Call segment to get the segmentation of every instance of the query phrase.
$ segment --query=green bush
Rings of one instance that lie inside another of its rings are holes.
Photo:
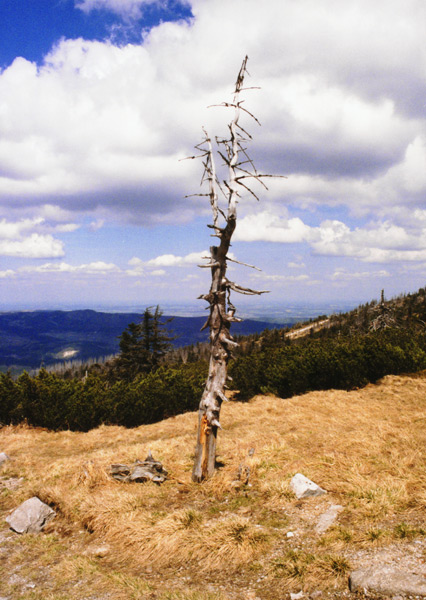
[[[164,366],[155,371],[140,376],[131,382],[121,380],[111,385],[106,376],[91,373],[84,380],[72,379],[63,379],[55,374],[50,374],[42,369],[35,378],[24,372],[15,382],[9,374],[0,374],[0,424],[9,424],[24,421],[33,426],[44,427],[54,430],[66,429],[86,431],[103,423],[133,427],[158,421],[164,418],[197,408],[206,376],[206,365],[193,363],[171,367]]]
[[[272,393],[283,398],[313,390],[340,389],[352,389],[376,381],[385,375],[413,372],[426,367],[426,337],[406,330],[390,330],[350,337],[320,338],[308,338],[279,347],[273,346],[253,351],[233,362],[230,371],[234,381],[234,386],[240,393],[241,399],[247,399],[258,393]]]

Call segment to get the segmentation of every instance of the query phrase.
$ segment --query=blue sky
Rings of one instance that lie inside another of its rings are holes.
[[[212,242],[205,224],[211,221],[207,199],[186,196],[200,191],[201,165],[194,161],[181,161],[201,139],[203,125],[211,135],[225,135],[229,117],[224,109],[207,107],[230,99],[235,78],[244,55],[249,54],[250,85],[261,88],[246,92],[246,106],[259,117],[262,127],[246,121],[253,138],[249,150],[260,171],[288,177],[268,181],[269,191],[259,190],[261,201],[242,196],[233,252],[236,259],[261,267],[261,272],[232,265],[232,277],[241,284],[271,291],[268,297],[251,299],[251,303],[356,303],[379,297],[382,287],[388,297],[426,285],[426,4],[421,0],[388,0],[345,2],[334,0],[179,0],[1,0],[0,17],[0,309],[84,306],[96,307],[191,303],[209,288],[209,273],[196,267]]]

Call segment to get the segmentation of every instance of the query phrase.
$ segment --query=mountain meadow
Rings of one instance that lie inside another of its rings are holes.
[[[35,375],[0,374],[0,450],[9,456],[0,467],[1,597],[29,600],[146,600],[266,600],[294,598],[364,598],[370,595],[348,589],[348,577],[355,571],[383,567],[425,577],[426,539],[425,411],[426,389],[425,289],[413,294],[366,304],[349,313],[320,318],[291,329],[276,329],[241,337],[229,370],[234,382],[222,411],[215,476],[200,484],[191,481],[197,426],[196,410],[207,371],[207,355],[203,344],[176,352],[161,326],[153,350],[140,354],[148,330],[129,328],[121,340],[121,354],[109,363],[92,365],[60,373],[41,370]],[[57,513],[39,534],[18,535],[10,530],[4,520],[19,504],[35,495]],[[151,454],[168,472],[165,482],[116,480],[113,470],[145,459]],[[327,492],[316,497],[298,498],[292,488],[292,477],[300,472]],[[136,375],[131,364],[136,353],[146,367]],[[389,598],[394,595],[376,593],[376,597]]]
[[[418,571],[424,569],[426,480],[424,465],[426,372],[410,376],[388,376],[378,383],[353,391],[336,390],[312,392],[284,400],[270,395],[257,396],[246,403],[230,401],[223,410],[216,476],[200,485],[190,481],[197,419],[193,411],[160,422],[131,429],[115,426],[102,426],[85,433],[68,431],[54,432],[25,425],[3,427],[0,432],[0,446],[11,458],[1,470],[1,530],[2,549],[1,594],[6,597],[32,600],[135,599],[183,600],[284,599],[291,593],[323,593],[312,597],[349,598],[347,579],[351,570],[382,563]],[[7,530],[4,518],[22,501],[35,495],[55,509],[57,517],[46,526],[42,534],[20,536]],[[170,478],[160,486],[153,483],[122,483],[110,478],[110,465],[144,459],[149,452],[166,467]],[[289,487],[291,477],[299,471],[328,491],[323,496],[298,500]],[[333,504],[343,507],[336,522],[325,532],[318,533],[319,519]],[[238,477],[244,467],[245,479]]]

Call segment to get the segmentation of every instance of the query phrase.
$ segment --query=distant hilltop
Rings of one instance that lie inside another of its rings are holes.
[[[0,313],[0,368],[3,372],[12,367],[32,369],[59,362],[77,359],[83,361],[115,354],[119,351],[119,337],[130,322],[140,322],[143,313],[120,313],[100,312],[93,310],[74,310],[68,311],[39,310],[33,311]],[[205,317],[188,317],[176,316],[166,327],[177,337],[173,343],[177,347],[185,346],[207,341],[208,332],[200,330],[205,321]],[[283,323],[274,323],[248,319],[233,325],[233,331],[238,335],[246,335],[261,332],[267,328],[282,327]],[[171,317],[164,316],[165,321]]]

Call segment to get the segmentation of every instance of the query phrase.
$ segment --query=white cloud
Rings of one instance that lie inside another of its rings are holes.
[[[340,268],[335,270],[335,271],[331,277],[332,280],[340,282],[341,281],[346,282],[355,280],[374,279],[381,278],[390,277],[390,273],[386,270],[374,271],[350,272],[343,268]]]
[[[63,243],[49,235],[42,235],[34,233],[28,237],[18,241],[8,240],[0,240],[0,255],[9,256],[31,258],[37,258],[60,257],[64,255]]]
[[[209,254],[205,251],[201,252],[194,252],[189,254],[185,256],[178,256],[171,254],[167,254],[159,256],[144,263],[148,267],[176,267],[200,264],[204,261],[201,259]]]
[[[161,0],[75,0],[75,6],[84,12],[89,13],[94,10],[107,10],[127,18],[140,18],[142,14],[142,10],[144,6],[152,4],[160,4]]]
[[[350,258],[369,263],[426,261],[426,213],[424,206],[426,187],[426,54],[417,50],[423,45],[426,4],[420,0],[360,0],[350,3],[333,0],[267,0],[260,11],[258,0],[191,0],[193,22],[163,23],[146,33],[142,44],[115,45],[110,41],[60,40],[39,66],[21,57],[0,72],[0,206],[9,220],[0,220],[0,254],[25,258],[51,258],[65,256],[60,234],[71,236],[84,216],[86,230],[97,231],[107,219],[139,225],[183,224],[209,211],[208,205],[184,196],[198,191],[202,167],[197,161],[180,161],[199,140],[202,124],[214,135],[226,134],[226,110],[205,107],[228,99],[243,55],[249,54],[250,85],[259,85],[262,90],[247,92],[246,106],[260,118],[262,129],[248,123],[254,140],[250,150],[261,172],[289,175],[288,179],[267,180],[270,192],[261,192],[260,214],[252,216],[253,198],[242,198],[235,240],[304,245],[317,255]],[[121,273],[136,277],[163,274],[168,269],[201,263],[201,253],[177,254],[169,244],[160,256],[147,260],[133,259]],[[138,18],[149,0],[76,0],[74,5],[84,12],[107,10],[127,19]],[[64,273],[113,272],[104,267],[96,269],[90,255],[79,268],[62,262]],[[292,208],[313,209],[309,226]],[[334,213],[339,218],[330,219],[324,207],[347,207]],[[288,262],[289,269],[303,268],[301,259]],[[303,262],[309,268],[309,257],[303,252]],[[215,40],[215,52],[206,40]]]
[[[403,228],[387,222],[376,225],[370,228],[352,230],[342,222],[336,221],[325,221],[317,228],[312,228],[311,245],[316,254],[331,256],[344,256],[358,258],[366,262],[375,262],[382,263],[400,261],[412,261],[423,260],[426,256],[426,228],[420,237],[409,233]]]
[[[202,257],[208,253],[204,252],[196,252],[190,253],[184,256],[179,256],[172,254],[165,254],[149,260],[144,261],[137,257],[134,257],[127,262],[131,268],[125,271],[128,276],[138,277],[146,275],[162,276],[166,274],[165,268],[184,267],[203,263]]]
[[[92,221],[89,226],[90,230],[93,231],[97,231],[103,227],[105,223],[105,220],[103,219],[97,219],[96,221]]]
[[[300,218],[281,219],[277,216],[269,212],[261,212],[254,215],[249,215],[238,221],[234,237],[235,240],[250,241],[266,241],[286,243],[295,243],[305,241],[308,239],[310,232],[310,227],[304,224]]]
[[[14,277],[16,272],[10,269],[6,269],[8,270],[0,271],[0,278],[7,278]]]
[[[278,275],[264,274],[259,277],[266,280],[274,281],[293,282],[304,282],[308,280],[309,280],[309,276],[304,274],[305,275],[300,275],[296,276],[292,275]]]
[[[63,40],[52,50],[41,68],[20,57],[0,74],[1,111],[0,176],[0,201],[57,204],[62,208],[89,209],[95,202],[112,208],[129,219],[150,222],[166,217],[171,221],[195,205],[182,195],[196,191],[200,168],[194,161],[178,162],[199,139],[200,125],[224,127],[224,110],[206,110],[207,105],[227,99],[239,63],[246,52],[250,55],[251,82],[263,89],[249,94],[248,101],[264,126],[255,132],[254,151],[265,169],[291,175],[288,191],[298,175],[303,175],[309,201],[322,202],[326,196],[337,203],[368,205],[373,194],[381,206],[406,201],[399,192],[388,198],[383,192],[392,189],[383,174],[405,161],[407,168],[394,172],[397,190],[407,185],[413,195],[424,186],[423,161],[425,125],[425,57],[417,51],[422,40],[426,6],[417,0],[378,0],[374,5],[364,0],[350,5],[332,0],[269,1],[261,12],[257,0],[209,1],[192,0],[193,23],[163,23],[151,30],[143,45],[115,46],[108,42],[89,42],[81,39]],[[122,14],[136,14],[151,0],[81,0],[75,5],[87,12],[101,8]],[[214,38],[221,52],[212,52],[205,40]],[[291,202],[305,201],[302,194],[290,197]]]
[[[74,215],[69,211],[64,209],[57,205],[45,204],[38,209],[38,214],[39,212],[41,218],[50,222],[58,222],[62,223],[72,221]]]
[[[0,222],[0,255],[27,258],[41,258],[60,257],[64,255],[64,246],[63,242],[53,237],[48,231],[65,232],[74,232],[79,226],[75,224],[55,224],[52,226],[46,223],[44,217],[35,217],[12,222],[3,218]]]
[[[117,273],[121,271],[114,263],[106,263],[102,261],[97,261],[92,263],[77,265],[72,265],[64,262],[52,263],[47,263],[37,266],[27,266],[20,269],[21,272],[32,273],[79,273],[95,275],[102,275],[116,272]]]
[[[68,224],[56,225],[53,230],[59,233],[70,233],[75,231],[80,228],[80,225],[74,223],[70,223]]]
[[[268,212],[243,217],[236,232],[236,239],[243,241],[254,241],[275,242],[288,244],[301,243],[308,243],[315,254],[326,256],[335,256],[356,258],[366,262],[376,262],[380,263],[404,261],[420,261],[426,259],[426,229],[425,225],[420,229],[410,230],[389,221],[374,223],[363,228],[352,229],[342,221],[336,220],[325,220],[317,227],[307,226],[300,218],[281,218]],[[293,268],[299,265],[295,263],[288,263]]]
[[[0,239],[10,239],[12,240],[18,237],[22,236],[23,233],[27,232],[32,229],[44,222],[44,219],[41,218],[25,219],[15,222],[9,222],[3,218],[0,222]]]

